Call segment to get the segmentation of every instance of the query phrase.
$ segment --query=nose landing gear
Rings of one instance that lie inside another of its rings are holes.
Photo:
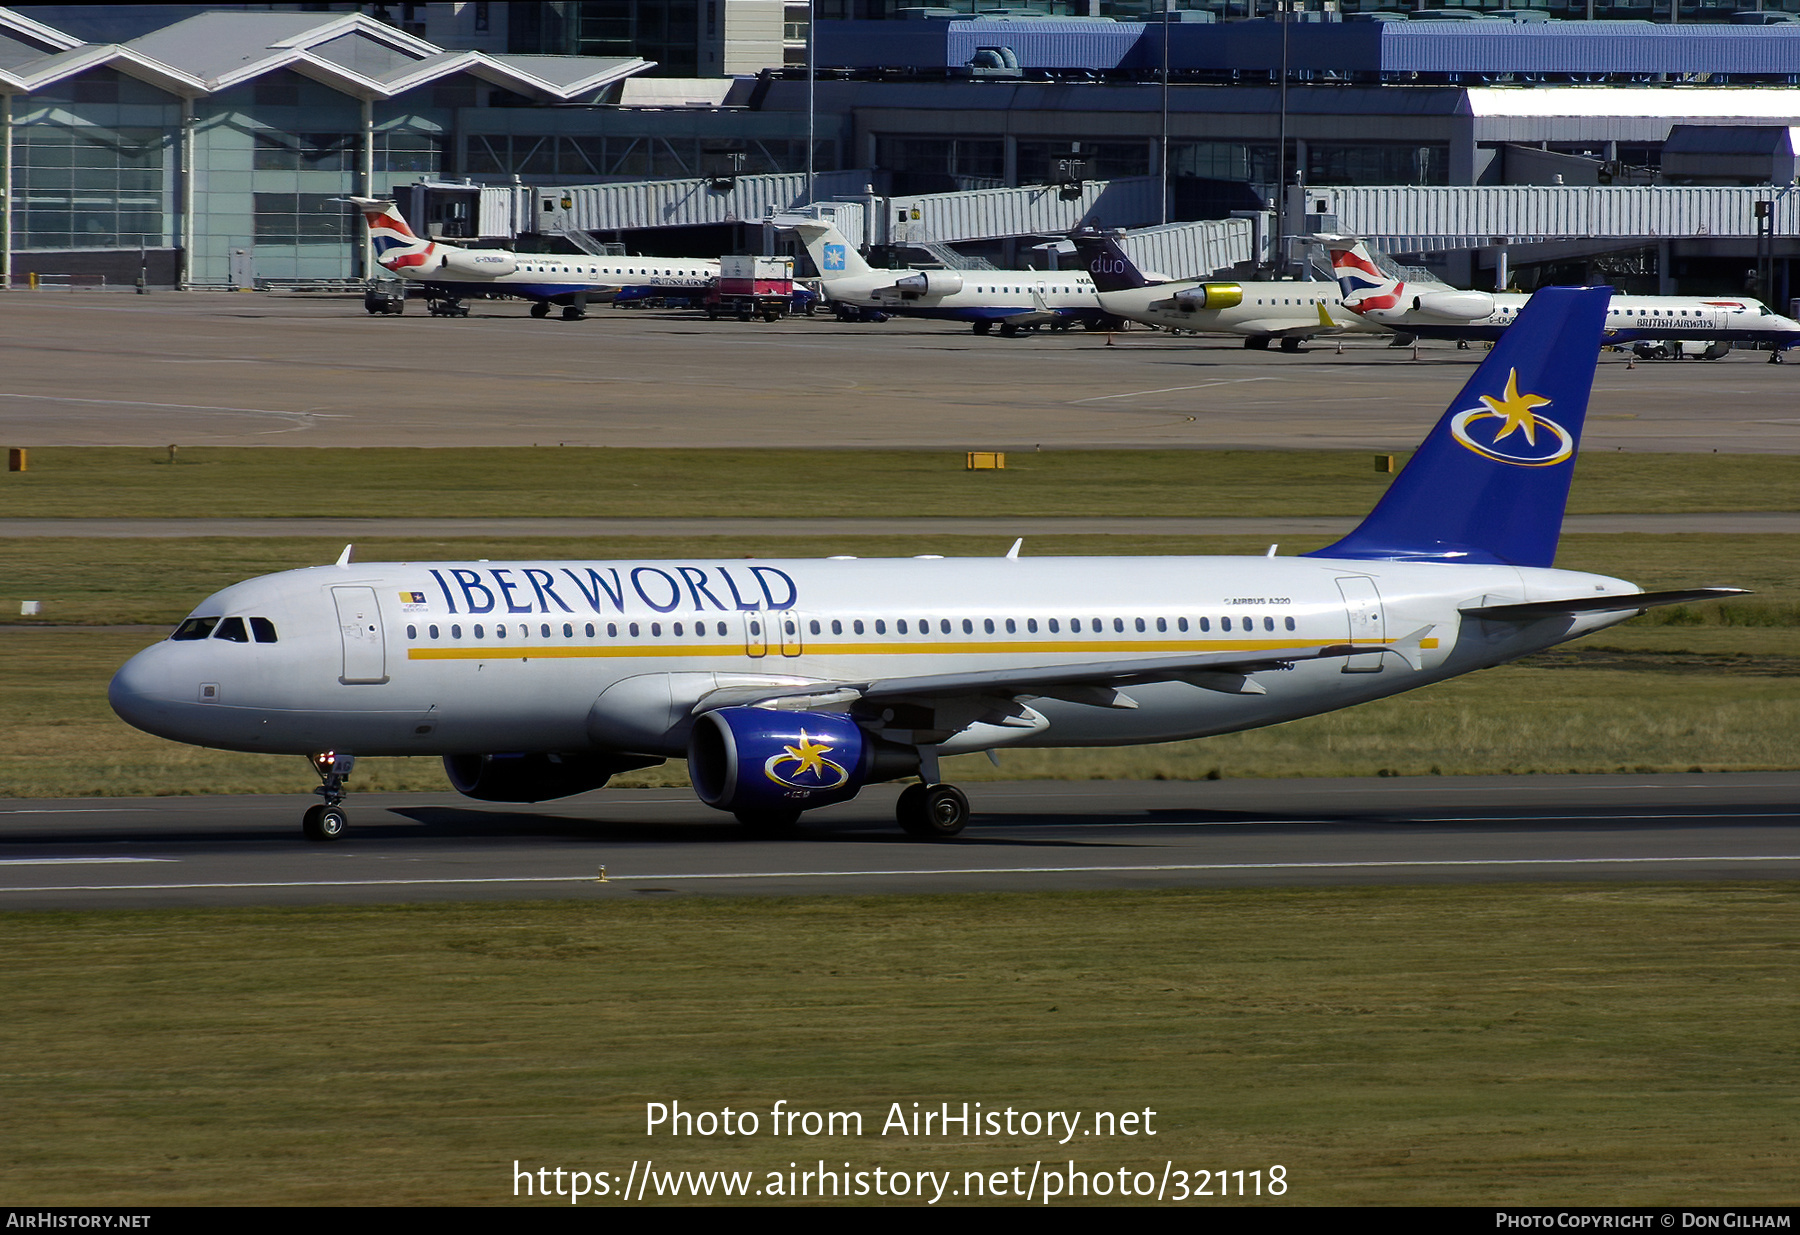
[[[343,785],[354,766],[354,756],[332,752],[321,752],[309,761],[323,783],[312,791],[322,798],[322,803],[309,808],[303,816],[303,834],[309,842],[328,842],[341,838],[348,830],[348,816],[341,804],[344,798]]]

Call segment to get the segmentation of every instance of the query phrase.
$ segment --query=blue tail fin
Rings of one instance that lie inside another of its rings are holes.
[[[1535,294],[1465,386],[1369,516],[1344,539],[1308,557],[1491,563],[1547,567],[1553,563],[1599,350],[1610,288],[1544,288]]]
[[[1078,231],[1070,234],[1069,238],[1074,244],[1081,260],[1092,276],[1096,289],[1101,292],[1135,289],[1152,285],[1112,236],[1103,232],[1091,231]]]

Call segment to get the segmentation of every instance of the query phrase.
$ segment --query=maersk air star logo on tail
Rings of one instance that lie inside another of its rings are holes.
[[[840,244],[826,244],[824,248],[824,257],[823,268],[827,270],[844,270],[846,265],[845,245]]]
[[[1451,433],[1460,445],[1488,459],[1515,466],[1548,467],[1567,461],[1574,452],[1574,441],[1568,430],[1535,410],[1549,406],[1552,401],[1534,394],[1518,392],[1516,369],[1510,369],[1503,397],[1479,396],[1483,407],[1458,412],[1451,421]]]
[[[775,783],[789,788],[813,791],[824,791],[838,788],[848,781],[848,773],[842,766],[823,757],[836,749],[810,737],[803,728],[797,744],[785,746],[781,752],[769,758],[764,765],[764,774]]]

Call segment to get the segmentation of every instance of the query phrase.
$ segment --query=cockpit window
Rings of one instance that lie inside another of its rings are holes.
[[[219,620],[218,616],[212,617],[192,617],[184,621],[171,636],[172,641],[184,641],[206,639]]]
[[[243,618],[234,616],[225,618],[217,626],[211,637],[241,643],[248,643],[250,639]]]
[[[250,617],[248,621],[255,640],[259,643],[274,643],[278,641],[275,626],[271,620],[263,617]]]

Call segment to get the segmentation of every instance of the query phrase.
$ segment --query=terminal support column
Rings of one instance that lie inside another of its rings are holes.
[[[360,194],[366,198],[375,198],[373,140],[373,99],[366,97],[361,101],[361,134],[359,168]],[[368,227],[358,227],[361,236],[358,274],[364,278],[372,278],[374,269],[372,240]]]
[[[180,227],[180,258],[177,285],[179,290],[189,290],[192,283],[194,259],[194,229],[195,207],[194,199],[195,161],[194,147],[196,128],[194,98],[185,95],[181,102],[181,125],[179,163]]]
[[[0,128],[3,132],[4,153],[0,158],[0,291],[10,290],[12,278],[14,152],[12,119],[13,93],[4,91],[0,96]]]

